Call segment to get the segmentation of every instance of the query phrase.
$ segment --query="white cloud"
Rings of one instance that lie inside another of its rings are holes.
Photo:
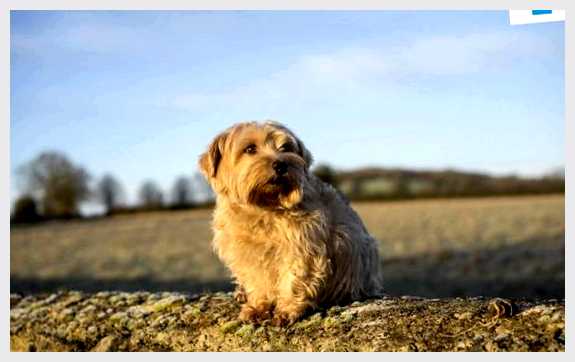
[[[444,77],[475,73],[493,69],[504,69],[514,60],[521,57],[535,57],[552,50],[545,40],[528,33],[494,33],[472,34],[460,36],[441,36],[425,37],[399,47],[386,48],[374,46],[370,48],[348,48],[322,54],[312,54],[302,56],[289,66],[265,77],[241,84],[232,89],[211,93],[192,93],[178,94],[166,99],[162,103],[178,108],[197,111],[250,106],[257,109],[272,110],[289,102],[293,104],[327,102],[362,95],[367,98],[376,97],[386,90],[391,92],[399,86],[404,78],[431,77],[435,76]]]
[[[482,34],[470,34],[459,37],[454,36],[432,37],[418,41],[406,47],[399,55],[398,60],[406,65],[404,71],[432,75],[443,75],[462,74],[482,71],[488,68],[499,67],[513,59],[525,56],[535,56],[550,49],[545,40],[531,34],[521,33],[484,33]]]

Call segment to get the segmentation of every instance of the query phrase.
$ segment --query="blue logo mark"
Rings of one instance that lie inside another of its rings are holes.
[[[552,12],[552,10],[532,10],[532,15],[536,15],[551,14]]]

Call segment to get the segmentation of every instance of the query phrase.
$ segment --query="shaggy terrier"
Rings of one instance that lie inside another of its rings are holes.
[[[245,321],[258,322],[270,318],[275,325],[293,324],[306,310],[322,305],[337,304],[382,294],[377,241],[371,237],[359,217],[340,194],[331,186],[321,181],[308,170],[313,158],[302,142],[287,127],[275,122],[247,122],[234,125],[217,136],[199,160],[200,169],[216,193],[216,206],[213,217],[213,246],[220,258],[230,270],[238,286],[239,295],[244,302],[239,317]]]

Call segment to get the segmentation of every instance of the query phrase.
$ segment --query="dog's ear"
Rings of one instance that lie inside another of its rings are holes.
[[[215,138],[209,146],[207,151],[200,156],[199,163],[200,172],[201,171],[208,181],[216,177],[218,168],[222,158],[224,145],[228,135],[227,132],[219,135]]]
[[[301,140],[299,138],[295,137],[297,143],[298,149],[298,154],[303,158],[306,163],[306,169],[310,167],[313,161],[313,159],[311,153],[305,146]]]

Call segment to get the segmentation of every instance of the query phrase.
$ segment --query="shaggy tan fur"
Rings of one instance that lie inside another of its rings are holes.
[[[238,286],[237,299],[245,302],[240,313],[240,319],[256,322],[273,317],[273,323],[281,325],[294,322],[308,309],[321,305],[338,303],[381,294],[381,279],[376,240],[369,235],[361,220],[344,199],[333,187],[323,182],[308,171],[313,158],[301,141],[286,127],[276,122],[247,122],[237,124],[218,135],[200,158],[200,168],[217,195],[213,220],[214,248],[223,262],[229,267]]]

